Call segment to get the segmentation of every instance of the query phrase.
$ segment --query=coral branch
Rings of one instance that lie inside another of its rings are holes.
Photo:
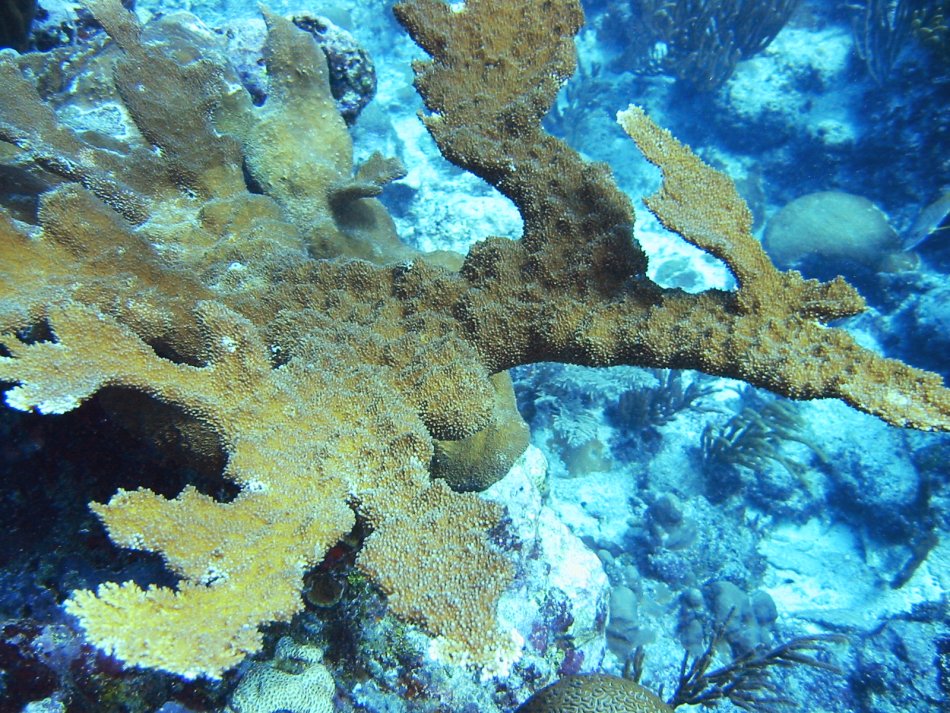
[[[647,156],[664,170],[664,186],[647,203],[669,229],[728,264],[740,286],[735,292],[710,291],[696,295],[662,289],[645,278],[645,258],[632,239],[633,210],[600,166],[584,164],[572,150],[543,133],[538,123],[541,110],[550,106],[557,81],[573,63],[563,58],[569,32],[576,32],[576,3],[568,1],[507,4],[473,0],[452,13],[436,0],[411,0],[396,6],[397,15],[434,61],[416,65],[417,87],[433,113],[426,124],[446,157],[486,179],[515,201],[526,223],[521,243],[490,238],[472,249],[461,272],[475,288],[464,294],[456,313],[493,370],[542,359],[594,365],[624,364],[676,368],[696,368],[711,374],[736,377],[796,399],[835,397],[896,425],[932,430],[950,428],[950,394],[939,377],[884,358],[858,346],[845,331],[827,328],[823,322],[861,312],[865,302],[841,278],[824,284],[775,269],[751,233],[748,210],[728,178],[710,168],[633,106],[617,117]],[[500,44],[512,36],[536,36],[541,16],[554,18],[547,53],[498,52]],[[544,73],[536,65],[548,60],[554,70]],[[483,47],[499,54],[485,58]]]

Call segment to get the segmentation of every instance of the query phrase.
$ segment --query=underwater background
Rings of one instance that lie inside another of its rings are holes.
[[[90,645],[61,604],[74,591],[127,580],[169,586],[176,582],[158,556],[115,546],[87,504],[106,501],[120,488],[148,487],[171,499],[190,483],[223,499],[235,496],[220,478],[225,453],[197,465],[173,439],[144,439],[128,404],[111,403],[106,393],[67,413],[45,416],[1,407],[0,435],[0,713],[75,711],[298,713],[332,711],[509,712],[562,674],[639,672],[639,683],[666,699],[676,689],[685,652],[694,660],[715,640],[717,665],[819,634],[815,647],[765,666],[767,682],[756,680],[749,710],[892,712],[950,711],[950,435],[895,428],[834,400],[792,401],[742,383],[697,372],[539,363],[510,370],[518,411],[530,430],[530,445],[483,497],[507,508],[507,547],[519,553],[517,597],[503,603],[535,652],[511,670],[489,675],[433,657],[426,633],[393,617],[381,592],[354,570],[356,542],[343,542],[305,579],[307,608],[290,622],[266,627],[264,649],[217,680],[126,667]],[[585,23],[576,38],[577,72],[566,81],[542,126],[591,161],[607,162],[619,187],[636,202],[635,236],[649,256],[648,276],[660,285],[692,293],[736,287],[727,266],[668,232],[639,200],[659,187],[659,172],[641,156],[614,118],[632,102],[733,181],[752,212],[755,233],[776,265],[825,281],[842,274],[868,301],[867,311],[839,322],[861,345],[950,379],[950,3],[907,0],[618,0],[583,3]],[[523,226],[517,208],[489,184],[445,161],[420,120],[423,104],[413,88],[412,62],[425,56],[396,21],[389,2],[315,0],[266,4],[318,37],[330,60],[334,96],[351,134],[357,163],[377,153],[402,160],[406,175],[386,183],[379,194],[401,240],[417,250],[461,252],[486,236],[519,237]],[[138,0],[133,7],[141,22],[178,11],[193,13],[222,45],[252,97],[262,102],[269,92],[260,57],[265,26],[257,2]],[[8,1],[0,12],[4,46],[35,53],[96,43],[102,28],[82,6],[57,0]],[[95,82],[75,82],[57,90],[62,122],[120,140],[124,118],[94,105]],[[47,186],[32,184],[0,141],[0,206],[29,214]],[[722,694],[713,702],[721,711],[738,710],[745,699]],[[421,547],[406,554],[405,570],[437,553]],[[592,696],[583,708],[539,707],[531,710],[601,710]]]

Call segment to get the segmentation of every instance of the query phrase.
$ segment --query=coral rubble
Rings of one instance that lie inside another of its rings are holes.
[[[648,203],[669,228],[728,265],[739,289],[691,294],[659,287],[646,277],[646,256],[631,238],[634,210],[602,165],[589,164],[539,126],[559,87],[574,69],[573,38],[583,20],[577,0],[470,1],[455,10],[439,0],[414,0],[396,5],[397,17],[434,60],[417,65],[417,86],[431,112],[424,121],[446,157],[497,187],[515,203],[526,222],[522,241],[491,237],[475,246],[459,269],[401,245],[375,196],[399,169],[379,156],[354,169],[349,135],[329,92],[325,60],[311,37],[266,11],[268,99],[256,108],[210,34],[185,14],[173,14],[142,27],[114,0],[96,0],[89,5],[113,41],[76,59],[90,85],[78,84],[118,118],[125,134],[108,137],[60,118],[49,95],[59,73],[28,55],[0,54],[0,138],[19,163],[50,184],[33,219],[0,210],[0,380],[17,383],[5,397],[13,408],[63,414],[107,386],[133,390],[179,408],[197,429],[213,432],[228,455],[224,476],[241,489],[231,502],[221,502],[190,487],[171,500],[145,489],[118,492],[108,503],[92,505],[115,543],[159,553],[181,581],[176,589],[111,583],[73,594],[66,604],[94,643],[131,665],[162,669],[188,677],[217,677],[263,645],[259,626],[299,612],[303,575],[359,521],[368,532],[356,563],[384,592],[394,613],[429,630],[457,660],[500,667],[517,654],[517,642],[496,623],[496,605],[513,576],[512,565],[490,536],[504,508],[429,476],[437,441],[460,441],[494,429],[499,434],[470,448],[439,447],[440,467],[451,473],[451,460],[511,460],[522,436],[491,377],[515,365],[542,361],[690,368],[739,378],[795,398],[835,397],[899,426],[950,431],[950,394],[938,377],[873,354],[825,322],[861,311],[864,302],[842,279],[823,284],[775,269],[749,232],[750,214],[728,182],[633,107],[619,115],[624,128],[665,174],[664,186]]]

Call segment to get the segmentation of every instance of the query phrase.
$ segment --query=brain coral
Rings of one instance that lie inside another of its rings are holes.
[[[332,675],[322,663],[322,651],[313,646],[298,644],[288,637],[284,637],[277,642],[273,661],[254,663],[240,681],[223,713],[333,713],[335,687]]]
[[[573,675],[564,677],[554,684],[540,691],[518,709],[517,713],[671,713],[672,709],[653,693],[637,683],[620,677],[605,675]]]
[[[883,211],[866,198],[838,191],[822,191],[801,196],[786,205],[768,221],[764,238],[764,244],[769,255],[777,265],[787,268],[820,264],[826,269],[847,275],[856,263],[876,270],[894,253],[900,251],[900,240]]]

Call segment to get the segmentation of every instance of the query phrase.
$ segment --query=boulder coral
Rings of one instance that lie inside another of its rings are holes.
[[[555,684],[543,689],[518,709],[516,713],[672,713],[673,709],[653,692],[634,681],[619,677],[606,675],[575,676],[564,677]]]
[[[5,397],[11,407],[47,413],[69,412],[106,386],[135,391],[177,407],[198,426],[214,433],[228,457],[223,476],[240,489],[235,499],[223,503],[190,487],[171,500],[145,489],[120,492],[93,508],[115,543],[158,553],[180,580],[176,589],[115,582],[72,594],[66,604],[93,643],[130,665],[162,669],[187,677],[218,677],[262,646],[261,624],[287,620],[302,608],[302,576],[358,522],[367,533],[356,563],[384,592],[394,613],[432,633],[445,656],[499,668],[517,655],[517,642],[497,624],[496,604],[513,577],[511,564],[490,536],[504,509],[430,475],[436,441],[460,441],[498,425],[505,416],[492,375],[537,360],[689,368],[739,378],[794,398],[835,397],[898,426],[950,431],[950,394],[938,377],[868,352],[827,321],[860,312],[864,301],[841,279],[822,284],[775,268],[749,232],[751,217],[729,180],[706,166],[634,106],[620,114],[621,125],[664,173],[663,187],[647,203],[670,229],[727,264],[739,288],[691,294],[658,286],[646,277],[646,256],[632,237],[633,207],[602,164],[589,164],[539,125],[574,66],[573,39],[583,20],[578,0],[473,0],[453,7],[439,0],[412,0],[396,5],[397,17],[433,60],[416,64],[417,86],[430,112],[423,120],[446,157],[494,185],[514,202],[525,220],[522,240],[487,237],[455,269],[401,245],[375,196],[399,168],[380,157],[354,168],[349,136],[328,92],[325,61],[309,36],[269,12],[266,62],[271,85],[266,104],[255,108],[210,34],[188,15],[170,14],[143,27],[114,0],[94,0],[89,6],[112,40],[43,65],[35,55],[0,54],[0,139],[19,163],[49,183],[34,217],[0,214],[0,380],[15,384]],[[114,137],[70,124],[50,95],[66,86],[120,119]],[[503,437],[499,445],[467,449],[464,458],[492,458],[509,446]]]
[[[911,263],[909,256],[900,254],[901,247],[898,235],[881,209],[864,197],[838,191],[821,191],[800,196],[783,207],[767,222],[763,242],[770,258],[781,268],[795,267],[814,274],[818,264],[826,272],[848,276],[860,265],[872,270],[885,270],[892,265]]]

